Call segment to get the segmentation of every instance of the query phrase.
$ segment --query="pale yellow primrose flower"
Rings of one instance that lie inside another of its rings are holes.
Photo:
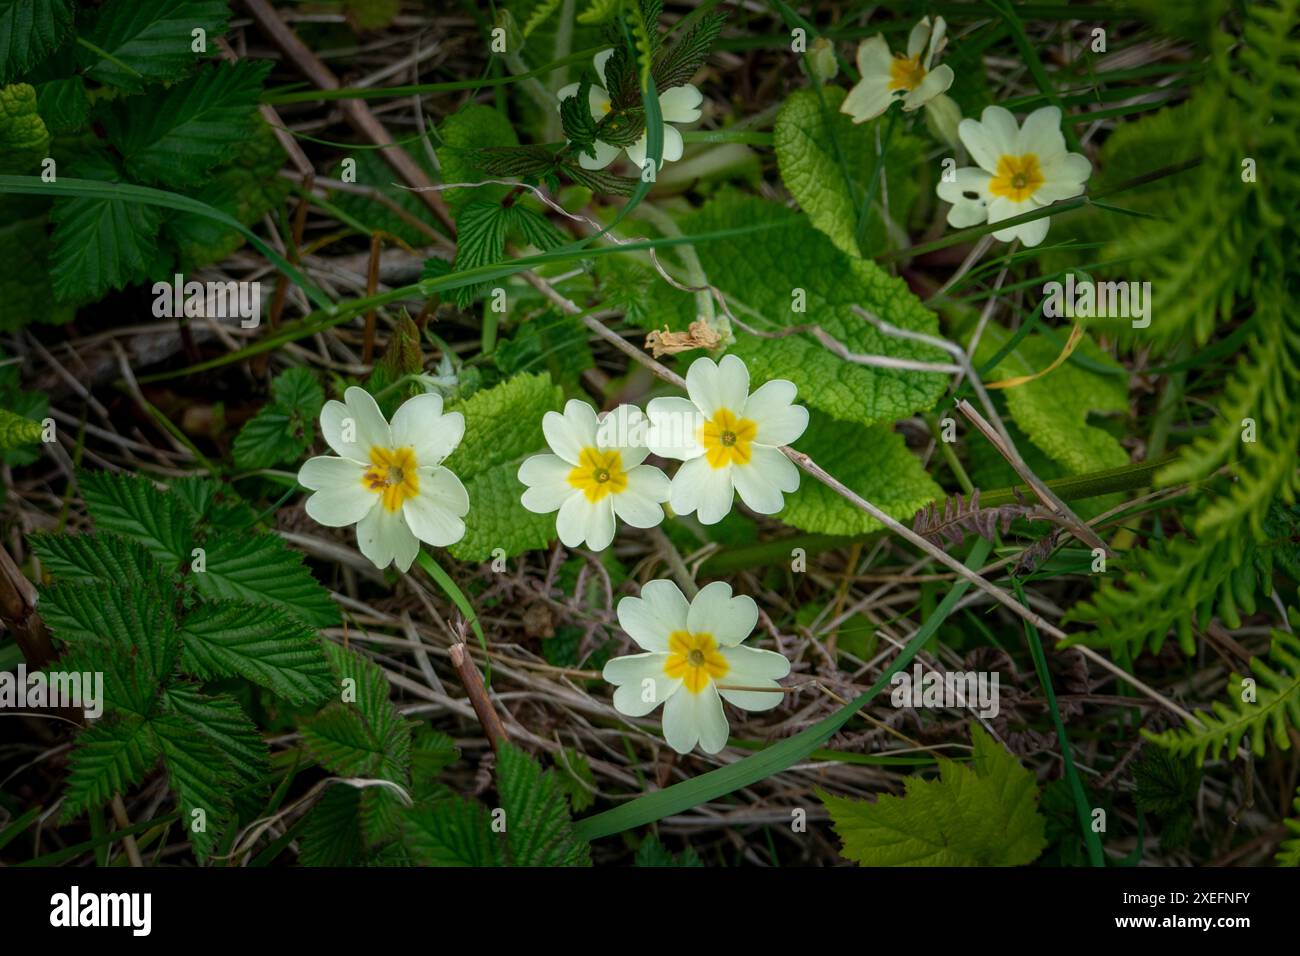
[[[857,54],[857,64],[861,78],[850,90],[839,110],[851,116],[854,123],[861,123],[882,115],[894,101],[901,97],[904,111],[911,112],[925,105],[945,92],[955,79],[952,69],[946,65],[935,66],[934,62],[945,44],[946,24],[942,16],[935,19],[933,26],[928,16],[912,28],[906,54],[891,54],[886,42],[880,34],[860,43]]]
[[[1042,107],[1030,114],[1019,128],[1013,115],[1003,107],[991,106],[984,110],[980,120],[964,119],[959,126],[959,136],[978,166],[956,169],[954,182],[940,181],[935,190],[940,198],[953,204],[946,218],[951,226],[963,228],[985,222],[996,223],[1081,194],[1093,168],[1084,155],[1067,152],[1061,128],[1061,111],[1055,106]],[[1050,216],[994,232],[994,238],[1005,242],[1018,238],[1027,246],[1040,245],[1049,230]]]
[[[700,119],[703,96],[700,90],[690,83],[660,92],[658,98],[663,121],[663,147],[660,169],[664,162],[680,160],[685,149],[681,134],[671,123],[687,124]],[[624,148],[598,140],[594,142],[595,158],[584,152],[579,154],[579,163],[582,168],[592,170],[603,169],[615,160]],[[611,99],[605,87],[594,84],[589,87],[589,104],[592,116],[598,123],[611,111]],[[648,131],[644,131],[639,139],[626,148],[627,157],[639,169],[644,168],[647,151]],[[605,65],[614,52],[612,48],[596,54],[593,61],[597,75],[605,86]],[[571,83],[561,88],[556,94],[561,103],[577,94],[581,84]]]
[[[710,755],[725,748],[730,730],[721,700],[749,711],[767,711],[783,701],[777,681],[790,673],[790,662],[779,653],[741,646],[757,624],[758,607],[750,596],[735,596],[726,582],[714,582],[702,588],[690,603],[672,581],[654,580],[643,586],[640,597],[623,598],[616,608],[620,626],[644,652],[608,660],[602,672],[604,679],[615,685],[614,708],[627,716],[642,717],[664,702],[663,730],[666,741],[678,753],[687,754],[697,746]]]
[[[466,423],[460,412],[444,413],[442,397],[430,393],[411,398],[400,406],[389,425],[370,393],[353,386],[344,393],[344,402],[328,401],[320,411],[321,434],[339,457],[317,456],[304,463],[297,478],[300,484],[314,492],[306,501],[306,513],[325,527],[342,527],[356,523],[359,550],[381,570],[393,562],[403,573],[410,568],[422,542],[446,547],[462,539],[470,500],[460,480],[440,463],[460,444]]]
[[[588,402],[570,399],[563,414],[551,411],[543,417],[543,431],[552,453],[533,456],[521,463],[517,477],[527,488],[520,499],[525,508],[540,515],[558,511],[556,522],[558,537],[567,548],[585,544],[593,550],[601,551],[613,541],[617,517],[630,526],[643,529],[657,526],[664,518],[662,504],[669,498],[669,480],[660,469],[643,463],[648,454],[644,439],[646,420],[640,409],[624,404],[600,418]]]
[[[784,496],[799,489],[799,470],[779,448],[797,440],[807,427],[809,416],[806,408],[793,404],[797,386],[782,378],[770,380],[750,394],[748,368],[740,358],[727,354],[718,364],[705,356],[695,360],[685,375],[689,398],[670,397],[654,398],[646,407],[650,423],[645,442],[653,454],[684,461],[672,479],[669,505],[679,516],[696,512],[702,524],[717,524],[730,510],[736,493],[753,512],[775,515],[784,505]]]

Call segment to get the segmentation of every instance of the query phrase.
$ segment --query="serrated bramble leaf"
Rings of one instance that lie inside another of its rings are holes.
[[[511,216],[498,200],[490,198],[478,198],[464,205],[457,214],[457,247],[452,272],[462,272],[476,267],[500,262],[504,257],[507,234]],[[487,287],[485,283],[455,289],[455,296],[458,306],[465,309]]]
[[[361,654],[327,643],[325,650],[343,697],[304,723],[302,731],[306,746],[326,768],[341,775],[379,777],[406,786],[410,763],[411,725],[388,699],[389,685],[382,669]]]
[[[257,727],[244,711],[237,701],[230,697],[205,695],[192,685],[177,683],[167,689],[164,695],[167,706],[176,714],[191,722],[195,729],[206,737],[217,747],[224,760],[243,785],[258,786],[264,782],[270,766],[268,749]]]
[[[225,31],[231,12],[230,5],[220,0],[109,0],[101,9],[85,37],[95,47],[112,56],[111,60],[88,48],[82,51],[83,62],[91,79],[137,91],[148,83],[179,79],[204,58],[214,54],[216,41]],[[193,51],[195,29],[204,31],[207,53]]]
[[[568,806],[563,790],[552,771],[544,771],[537,761],[512,743],[502,743],[498,751],[497,788],[506,819],[506,861],[512,866],[591,866],[589,846],[574,835]]]
[[[518,146],[518,140],[513,125],[507,117],[496,109],[476,103],[469,103],[440,123],[438,130],[443,144],[439,152],[442,165],[442,181],[448,183],[476,183],[496,175],[486,175],[477,152],[486,148]],[[442,195],[454,211],[476,198],[500,200],[509,187],[492,185],[479,188],[446,190]]]
[[[589,93],[591,86],[591,80],[584,75],[575,94],[560,102],[560,109],[563,132],[575,152],[588,155],[595,159],[596,153],[594,147],[597,125],[590,108]]]
[[[795,444],[840,481],[894,518],[907,518],[943,493],[928,475],[917,456],[908,449],[902,436],[885,425],[864,426],[813,415],[807,430]],[[785,507],[777,516],[786,523],[808,532],[838,535],[861,535],[882,527],[879,522],[819,482],[802,475],[799,490],[786,497]]]
[[[51,276],[55,293],[60,300],[75,303],[97,299],[110,290],[124,288],[165,270],[170,256],[155,243],[162,219],[162,212],[156,207],[114,199],[78,197],[56,200],[50,216],[54,227],[52,235]]]
[[[661,51],[655,58],[652,70],[656,90],[663,91],[688,83],[707,59],[726,19],[726,14],[708,14],[701,19],[667,49]]]
[[[191,574],[190,579],[201,595],[207,598],[273,605],[317,628],[338,626],[340,618],[338,608],[302,561],[302,556],[291,549],[276,535],[221,535],[207,546],[205,572]]]
[[[65,822],[74,819],[90,808],[104,804],[116,793],[122,792],[145,777],[160,756],[159,746],[148,723],[139,717],[95,721],[78,736],[70,758],[70,768],[62,813]]]
[[[46,157],[50,143],[50,134],[37,109],[36,89],[26,83],[0,87],[0,173],[20,174],[29,172]]]
[[[865,232],[859,230],[858,217],[870,189],[870,181],[876,166],[878,133],[883,137],[883,118],[855,125],[847,115],[838,112],[846,93],[839,87],[799,90],[784,101],[772,134],[782,180],[816,227],[829,236],[842,251],[852,256],[885,249],[887,234],[878,206],[887,195],[891,220],[904,225],[919,190],[913,171],[921,161],[922,143],[917,139],[895,130],[888,141],[883,170],[879,176]]]
[[[255,113],[269,63],[242,62],[212,66],[166,90],[122,100],[106,121],[110,136],[123,156],[126,170],[139,180],[173,186],[194,185],[203,181],[214,167],[232,156],[253,131]]]
[[[11,331],[33,323],[59,324],[70,320],[75,311],[72,307],[55,299],[50,271],[50,237],[47,231],[50,203],[45,197],[8,194],[0,196],[0,260],[6,264],[0,271],[0,300],[6,304],[0,311],[0,331]],[[21,411],[9,400],[4,403],[13,411]]]
[[[182,561],[190,560],[193,543],[193,519],[180,499],[157,488],[143,476],[104,472],[84,473],[80,476],[80,488],[91,516],[99,530],[119,534],[144,546],[165,571],[175,571]]]
[[[360,793],[356,788],[342,784],[333,784],[326,789],[310,812],[303,830],[299,861],[301,865],[311,867],[342,866],[355,865],[360,858],[364,849],[359,820],[360,806]]]
[[[829,810],[835,830],[843,842],[842,855],[865,866],[1017,866],[1033,861],[1046,845],[1045,822],[1037,807],[1038,793],[1034,775],[976,724],[972,730],[974,753],[970,767],[940,757],[940,779],[928,780],[915,776],[904,778],[905,796],[880,795],[875,802],[838,798],[818,790],[818,795]]]
[[[240,676],[271,690],[295,704],[319,703],[334,692],[334,683],[318,637],[313,629],[273,607],[221,602],[206,602],[185,617],[180,624],[184,666],[187,671],[203,678]]]
[[[324,402],[323,390],[311,371],[305,368],[293,368],[276,377],[271,386],[273,399],[245,424],[237,436],[233,446],[233,454],[238,467],[248,469],[266,468],[279,463],[296,461],[314,440],[316,419]]]
[[[211,479],[198,476],[188,476],[172,481],[168,490],[183,503],[185,507],[193,516],[193,522],[197,532],[210,536],[215,533],[247,531],[253,524],[257,516],[250,506],[237,497],[229,487]]]
[[[73,8],[66,0],[0,0],[0,83],[6,83],[21,74],[25,74],[56,49],[73,27]]]
[[[71,76],[48,81],[37,85],[37,109],[50,133],[68,133],[80,128],[89,119],[90,101],[81,76]]]
[[[668,851],[658,839],[649,835],[641,844],[637,851],[634,864],[638,867],[703,867],[704,863],[693,849],[688,847],[680,855],[675,855]]]
[[[217,746],[190,720],[177,714],[157,716],[149,723],[157,738],[168,774],[169,786],[177,798],[181,824],[200,862],[206,862],[217,839],[233,816],[232,792],[239,785],[238,777]]]
[[[117,534],[101,532],[94,535],[63,535],[40,533],[31,535],[28,542],[41,558],[47,572],[57,581],[95,582],[125,586],[138,584],[156,593],[163,593],[172,582],[169,576],[163,573],[143,545]]]
[[[492,829],[487,808],[445,790],[427,804],[405,814],[403,822],[404,841],[420,865],[440,867],[455,867],[459,866],[488,867],[502,865],[501,845]]]

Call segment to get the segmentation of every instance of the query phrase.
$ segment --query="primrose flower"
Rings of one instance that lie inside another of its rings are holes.
[[[298,482],[314,492],[306,501],[306,513],[324,526],[341,527],[356,523],[358,544],[362,553],[381,570],[393,562],[403,573],[410,568],[422,541],[435,546],[448,546],[463,538],[470,498],[457,476],[440,464],[461,442],[465,426],[461,412],[444,413],[440,395],[424,393],[400,405],[389,426],[371,394],[358,387],[347,388],[343,402],[331,400],[322,407],[320,421],[323,437],[339,457],[321,456],[307,460],[298,474]]]
[[[687,124],[698,120],[701,116],[702,93],[695,85],[685,84],[659,92],[658,99],[663,121],[663,148],[660,169],[664,161],[680,161],[684,148],[682,135],[671,123]],[[605,65],[614,52],[611,48],[596,54],[593,61],[597,75],[604,86],[592,85],[589,89],[589,104],[593,118],[599,122],[611,111],[612,106],[605,76]],[[616,159],[623,148],[597,139],[594,144],[595,158],[586,153],[579,154],[579,165],[586,169],[603,169]],[[639,139],[625,148],[628,159],[639,169],[643,169],[647,153],[648,133],[644,130]],[[561,102],[577,94],[581,84],[573,83],[561,88],[556,94]]]
[[[558,510],[556,528],[563,545],[574,548],[585,541],[588,547],[598,551],[608,547],[614,537],[616,516],[632,527],[649,528],[658,525],[664,517],[662,503],[669,497],[669,481],[660,469],[642,463],[647,456],[644,438],[647,421],[639,409],[625,404],[599,418],[590,403],[570,399],[563,413],[549,412],[543,417],[543,432],[553,453],[531,456],[520,465],[517,478],[528,487],[520,499],[525,508],[540,515]]]
[[[645,652],[609,660],[603,670],[603,678],[616,686],[612,704],[622,714],[642,717],[664,702],[663,731],[667,743],[680,754],[690,753],[698,743],[704,753],[715,754],[726,746],[730,730],[721,699],[747,711],[767,711],[782,702],[778,680],[790,674],[790,662],[779,653],[741,646],[757,623],[758,607],[750,596],[733,596],[730,585],[716,581],[702,588],[690,603],[673,582],[657,579],[643,586],[640,597],[624,597],[616,608],[620,626]]]
[[[1084,155],[1067,152],[1061,128],[1061,111],[1053,105],[1033,111],[1018,129],[1014,115],[1004,108],[991,105],[984,110],[979,121],[965,118],[958,127],[960,138],[978,166],[957,169],[953,183],[939,182],[936,191],[940,198],[954,204],[947,217],[952,226],[963,227],[985,221],[996,223],[1081,194],[1093,168]],[[1048,233],[1050,218],[1043,218],[993,232],[995,238],[1004,242],[1019,238],[1027,246],[1038,246]]]
[[[689,398],[669,397],[652,399],[646,410],[651,423],[646,435],[647,446],[656,454],[685,461],[672,480],[669,504],[677,514],[697,513],[702,524],[717,524],[731,509],[734,491],[755,513],[774,514],[784,506],[783,493],[795,492],[799,484],[799,471],[778,447],[795,441],[808,426],[808,409],[793,403],[797,387],[787,380],[771,379],[750,395],[748,370],[742,360],[730,354],[717,363],[703,356],[692,363],[686,377]]]
[[[915,25],[909,37],[906,55],[891,54],[885,39],[879,34],[860,43],[857,54],[857,63],[861,78],[850,90],[840,108],[841,112],[850,115],[854,123],[861,123],[882,115],[894,101],[901,97],[904,111],[912,112],[945,93],[954,80],[954,73],[948,65],[934,66],[934,61],[944,46],[946,35],[946,24],[942,16],[935,19],[933,26],[928,16]]]

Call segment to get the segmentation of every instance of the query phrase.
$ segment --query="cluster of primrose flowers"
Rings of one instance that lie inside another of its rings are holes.
[[[847,94],[839,110],[858,124],[881,116],[897,102],[905,114],[924,109],[933,130],[952,147],[962,144],[976,165],[953,170],[935,188],[939,198],[951,204],[946,220],[957,229],[1004,221],[1082,193],[1092,167],[1084,155],[1068,152],[1061,130],[1061,113],[1058,107],[1044,107],[1032,112],[1021,126],[1007,109],[995,105],[984,108],[980,120],[962,119],[959,106],[947,93],[956,78],[952,67],[938,62],[948,42],[945,19],[925,17],[911,29],[905,52],[891,52],[882,34],[860,42],[855,59],[860,77]],[[684,84],[658,94],[663,118],[663,162],[680,160],[685,146],[676,125],[698,121],[704,95],[694,85]],[[647,144],[646,133],[625,149],[598,140],[594,145],[595,156],[580,155],[580,165],[591,170],[607,167],[623,152],[639,169],[645,164]],[[1000,241],[1020,240],[1029,247],[1042,243],[1051,221],[1044,217],[994,231],[993,236]],[[600,84],[589,87],[589,105],[593,118],[601,121],[611,108],[604,70],[613,49],[596,54],[594,65]],[[831,51],[821,48],[829,65],[818,72],[828,79],[836,69]],[[580,85],[574,82],[558,91],[561,102],[577,94]]]
[[[789,381],[772,379],[750,393],[748,369],[738,357],[726,356],[718,363],[703,357],[692,363],[686,378],[688,398],[666,397],[651,400],[645,411],[625,404],[600,417],[589,403],[577,400],[543,417],[543,432],[551,452],[530,457],[519,468],[523,506],[538,514],[556,513],[557,535],[566,546],[602,550],[612,544],[617,520],[639,529],[656,527],[665,517],[665,503],[679,516],[694,513],[703,524],[717,523],[731,510],[736,495],[757,514],[775,514],[799,484],[799,471],[779,448],[800,438],[808,423],[807,409],[794,403],[797,388]],[[423,394],[405,402],[388,423],[370,393],[354,386],[321,409],[321,433],[336,456],[316,456],[301,466],[299,482],[314,493],[306,501],[306,513],[326,527],[355,525],[359,550],[378,567],[408,570],[423,543],[444,547],[462,539],[471,500],[459,479],[442,464],[464,437],[465,421],[460,412],[445,412],[439,394]],[[667,743],[680,753],[721,751],[730,731],[721,700],[750,711],[770,710],[782,700],[779,679],[789,675],[790,663],[778,653],[741,646],[757,624],[758,606],[723,582],[708,584],[690,602],[670,580],[655,580],[617,605],[618,623],[643,652],[610,660],[602,673],[616,688],[613,705],[627,716],[643,716],[664,703],[663,728]],[[646,460],[651,453],[682,462],[672,479]]]

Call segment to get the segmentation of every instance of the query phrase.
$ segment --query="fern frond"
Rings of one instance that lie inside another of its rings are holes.
[[[1212,713],[1203,712],[1199,715],[1203,726],[1178,729],[1156,734],[1144,731],[1146,737],[1175,753],[1194,755],[1198,764],[1202,764],[1207,754],[1215,760],[1225,748],[1229,754],[1234,753],[1243,739],[1249,737],[1252,753],[1259,754],[1265,752],[1270,737],[1278,749],[1285,750],[1290,747],[1289,728],[1300,729],[1300,637],[1274,629],[1267,663],[1259,657],[1251,658],[1252,679],[1233,673],[1229,683],[1229,703],[1214,702]]]
[[[1296,816],[1283,821],[1284,825],[1294,836],[1282,843],[1274,860],[1278,866],[1293,867],[1300,867],[1300,789],[1298,789],[1293,805]]]

